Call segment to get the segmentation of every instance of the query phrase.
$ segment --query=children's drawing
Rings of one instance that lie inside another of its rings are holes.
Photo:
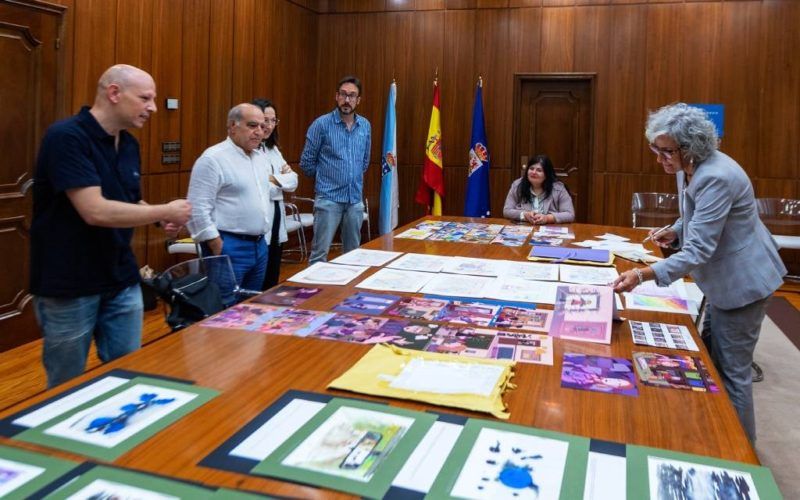
[[[648,466],[650,490],[650,498],[654,500],[681,499],[704,500],[758,500],[759,496],[752,478],[749,473],[728,469],[674,460],[670,460],[649,456],[648,461]]]
[[[546,500],[559,498],[561,490],[569,443],[557,440],[513,432],[484,428],[480,432],[450,493],[454,497],[477,499],[490,499],[505,498]]]
[[[638,395],[638,390],[635,384],[635,378],[631,361],[623,358],[614,358],[608,357],[565,353],[562,368],[562,387],[617,394],[621,394],[634,396]]]
[[[44,472],[44,468],[24,463],[0,458],[0,497],[4,497],[15,490],[27,483]]]

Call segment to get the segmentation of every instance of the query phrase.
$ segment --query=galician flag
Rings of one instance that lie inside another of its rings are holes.
[[[482,79],[479,78],[473,109],[472,128],[469,156],[468,178],[464,212],[465,216],[474,217],[485,217],[490,215],[489,174],[490,158],[486,136],[482,99]]]
[[[390,86],[386,108],[382,154],[381,160],[382,172],[380,197],[379,226],[379,235],[387,234],[397,227],[398,223],[399,194],[398,185],[396,139],[396,115],[395,111],[396,97],[396,84],[394,80]]]
[[[434,89],[433,102],[428,135],[426,143],[426,153],[420,185],[415,197],[415,201],[427,206],[431,215],[442,215],[442,198],[444,194],[443,164],[442,159],[441,134],[439,104],[439,92],[438,81],[434,79]]]

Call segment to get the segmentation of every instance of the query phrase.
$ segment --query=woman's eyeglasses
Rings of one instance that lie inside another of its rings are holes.
[[[653,144],[649,144],[649,148],[653,153],[666,159],[667,160],[671,160],[672,156],[680,151],[680,148],[660,148]]]

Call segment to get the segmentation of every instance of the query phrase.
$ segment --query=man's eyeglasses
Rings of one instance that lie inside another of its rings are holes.
[[[340,90],[337,94],[339,98],[346,101],[355,102],[359,97],[360,96],[356,93],[349,93],[341,91]]]
[[[653,144],[649,144],[649,148],[653,153],[666,159],[666,160],[670,160],[674,154],[678,153],[681,148],[660,148]]]

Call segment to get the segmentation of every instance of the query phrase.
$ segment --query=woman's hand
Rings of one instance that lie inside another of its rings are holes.
[[[673,242],[677,239],[677,233],[673,229],[670,228],[662,230],[655,229],[650,231],[649,236],[651,240],[657,245],[663,248],[669,248]]]
[[[621,273],[611,285],[615,292],[619,293],[631,291],[640,284],[638,275],[634,271],[631,270]]]
[[[544,214],[534,213],[532,217],[532,224],[545,225],[549,223],[554,222],[554,218]]]
[[[530,211],[532,212],[524,212],[524,217],[527,222],[532,225],[537,224],[534,218],[536,214],[535,213],[535,212]]]

